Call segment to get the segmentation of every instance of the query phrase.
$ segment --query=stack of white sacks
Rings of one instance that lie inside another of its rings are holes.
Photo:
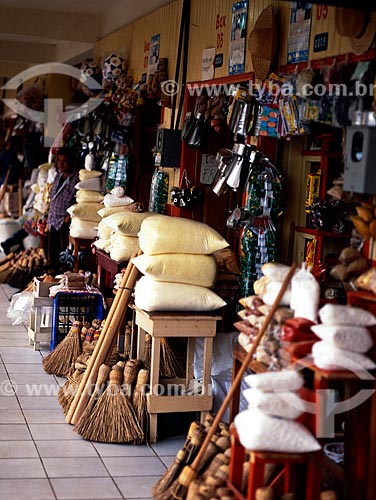
[[[47,214],[49,209],[50,201],[50,193],[54,179],[57,173],[56,169],[53,164],[47,163],[39,165],[38,170],[37,182],[31,186],[31,190],[35,193],[33,208],[41,214]]]
[[[76,198],[77,203],[69,207],[67,211],[71,215],[70,235],[75,238],[78,238],[94,240],[97,235],[97,228],[100,218],[97,212],[102,207],[101,203],[104,197],[101,191],[101,180],[102,172],[93,170],[81,169],[79,172],[79,181],[75,187],[77,189]]]
[[[300,423],[295,421],[305,410],[305,403],[300,397],[298,392],[303,386],[303,378],[300,373],[292,370],[283,370],[279,372],[268,372],[246,376],[245,381],[251,388],[242,392],[249,404],[248,409],[238,414],[235,418],[234,422],[241,444],[247,449],[253,451],[266,451],[292,453],[298,453],[313,452],[319,450],[321,446],[311,433]]]
[[[112,219],[108,219],[109,216],[119,213],[125,215],[130,212],[138,213],[142,211],[142,207],[126,194],[124,188],[120,187],[115,187],[103,197],[103,207],[97,212],[101,219],[98,225],[97,233],[98,239],[93,243],[97,248],[111,254],[111,259],[121,262],[129,259],[130,255],[139,249],[138,244],[136,245],[134,240],[124,240],[125,246],[123,253],[121,249],[121,236],[136,237],[143,217],[137,226],[136,221],[137,217],[130,223],[132,227],[129,231],[125,228],[126,223],[115,217]],[[114,232],[118,233],[119,236],[112,235]]]
[[[359,308],[348,306],[332,304],[327,304],[319,310],[320,324],[312,326],[311,330],[322,340],[314,344],[312,348],[312,353],[315,365],[320,368],[326,370],[350,370],[356,372],[360,370],[371,370],[376,368],[375,362],[365,355],[373,345],[373,340],[368,328],[376,325],[376,317],[368,311]]]
[[[140,231],[138,235],[140,247],[143,254],[131,260],[144,276],[137,283],[135,289],[135,303],[138,308],[148,311],[211,311],[222,307],[227,304],[209,288],[214,284],[216,276],[216,260],[211,254],[228,246],[226,240],[215,230],[203,223],[181,218],[155,214],[142,222]]]
[[[99,239],[93,243],[98,248],[103,250],[110,254],[110,259],[120,262],[128,261],[132,255],[137,254],[139,250],[139,243],[137,234],[140,230],[142,222],[147,218],[156,215],[152,212],[141,212],[141,213],[126,211],[122,206],[120,211],[106,216],[100,222],[98,226],[98,233]]]

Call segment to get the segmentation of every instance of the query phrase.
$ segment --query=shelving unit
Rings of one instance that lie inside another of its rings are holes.
[[[305,260],[311,265],[315,265],[323,261],[325,247],[329,251],[336,250],[342,240],[350,239],[350,233],[337,233],[318,229],[310,227],[308,213],[304,215],[302,207],[298,220],[298,224],[294,227],[295,237],[295,260],[298,262]],[[323,201],[328,198],[327,191],[331,186],[334,179],[339,173],[338,165],[334,164],[341,160],[343,156],[341,151],[331,150],[332,140],[331,136],[320,136],[322,142],[320,150],[302,150],[303,166],[302,180],[306,180],[309,173],[320,173],[320,185],[314,200],[310,200],[310,204],[317,201]],[[311,246],[308,250],[309,242]]]

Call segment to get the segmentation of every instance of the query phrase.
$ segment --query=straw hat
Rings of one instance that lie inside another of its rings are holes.
[[[341,8],[336,8],[335,15],[335,23],[337,34],[348,37],[351,49],[354,54],[359,55],[367,51],[370,47],[374,39],[376,30],[376,14],[355,9]]]
[[[251,56],[255,75],[257,79],[264,80],[267,76],[270,70],[271,65],[275,57],[277,40],[277,25],[276,18],[274,14],[272,5],[264,9],[256,21],[253,31],[250,34],[248,41],[249,51]]]

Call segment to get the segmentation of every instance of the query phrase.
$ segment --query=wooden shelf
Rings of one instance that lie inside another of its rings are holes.
[[[334,158],[343,158],[343,153],[339,151],[335,151],[317,150],[302,150],[301,153],[304,156],[313,156],[320,157],[324,156]]]
[[[304,233],[320,237],[324,237],[343,238],[350,238],[352,234],[348,233],[336,233],[328,231],[323,231],[319,229],[310,228],[301,226],[296,226],[295,229],[297,232]]]

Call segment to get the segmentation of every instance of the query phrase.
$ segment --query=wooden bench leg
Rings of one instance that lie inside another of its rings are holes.
[[[154,414],[150,413],[149,418],[149,442],[152,443],[156,443],[157,441],[157,414],[153,413]]]

